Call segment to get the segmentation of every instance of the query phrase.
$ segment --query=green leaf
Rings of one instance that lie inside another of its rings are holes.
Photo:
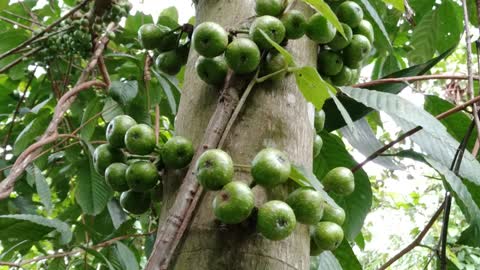
[[[22,153],[27,147],[35,141],[37,137],[43,134],[46,129],[51,118],[50,111],[44,110],[39,113],[36,118],[27,125],[20,133],[17,137],[14,144],[13,151],[13,155],[18,155]]]
[[[344,197],[331,195],[338,205],[344,209],[346,213],[346,219],[343,227],[346,239],[352,242],[360,231],[366,216],[370,210],[372,202],[372,192],[368,175],[361,169],[354,173],[355,181],[355,188],[353,193]],[[324,131],[320,134],[324,143],[319,156],[314,159],[313,171],[317,178],[322,179],[332,168],[341,167],[351,168],[358,164],[349,153],[341,139],[337,136]]]
[[[171,6],[171,7],[165,9],[161,11],[158,18],[157,23],[158,24],[164,25],[173,29],[177,28],[179,26],[178,21],[178,12],[175,6]]]
[[[362,266],[358,260],[349,243],[344,239],[338,248],[333,251],[333,253],[342,267],[343,269],[354,270],[363,270]]]
[[[447,51],[437,57],[422,64],[410,67],[389,75],[387,78],[397,78],[421,75],[425,73],[442,60],[452,53],[456,47],[452,47]],[[323,108],[326,114],[325,129],[328,131],[332,131],[342,127],[346,124],[332,99],[327,99]],[[345,95],[338,95],[337,97],[345,107],[354,121],[363,117],[373,110],[371,109]],[[368,89],[391,93],[397,94],[408,85],[404,83],[383,83],[368,87]]]
[[[136,81],[128,81],[124,82],[118,81],[113,81],[111,84],[108,94],[117,102],[123,106],[127,106],[134,100],[138,93],[138,82]]]
[[[115,101],[111,98],[109,97],[104,100],[105,104],[102,110],[103,111],[102,116],[103,118],[107,123],[111,121],[115,116],[122,115],[124,114],[124,112],[120,105]]]
[[[114,228],[117,229],[127,220],[127,216],[117,200],[115,199],[111,199],[108,203],[107,205],[108,209]]]
[[[318,269],[316,270],[343,270],[342,266],[341,265],[335,256],[331,251],[323,251],[318,257]]]
[[[75,192],[75,199],[82,209],[83,212],[90,215],[96,215],[102,212],[105,208],[112,195],[112,190],[105,181],[95,170],[90,157],[89,160],[80,162],[75,166],[78,168],[77,179],[77,184]]]
[[[393,48],[387,31],[380,16],[377,12],[375,8],[372,6],[368,0],[359,0],[362,4],[369,15],[373,20],[375,22],[373,25],[374,27],[379,29],[381,34],[380,36],[376,36],[377,39],[381,38],[387,46],[388,50],[392,53],[393,53]]]
[[[131,15],[127,17],[125,24],[125,29],[124,33],[121,34],[126,38],[132,39],[133,38],[137,38],[137,32],[140,27],[144,24],[151,23],[153,23],[153,19],[151,15],[146,15],[143,13],[139,11],[138,11],[133,15]]]
[[[335,14],[331,9],[329,5],[322,0],[303,0],[304,2],[309,4],[313,7],[325,17],[337,30],[339,32],[344,36],[345,36],[345,34],[340,22]]]
[[[353,121],[350,116],[348,112],[340,101],[333,92],[329,90],[331,89],[327,89],[327,90],[329,94],[330,98],[332,98],[339,111],[347,125],[353,133],[354,132]]]
[[[177,105],[179,101],[180,95],[180,93],[173,83],[170,83],[168,79],[164,76],[152,69],[152,72],[159,82],[160,85],[167,99],[169,106],[172,115],[176,115],[177,109]]]
[[[410,41],[413,48],[408,54],[408,58],[411,62],[415,63],[419,63],[424,62],[432,58],[436,50],[435,47],[435,31],[437,30],[435,26],[436,16],[436,11],[432,10],[426,14],[414,29]]]
[[[50,213],[52,209],[52,205],[51,192],[48,184],[40,169],[35,165],[32,165],[27,168],[27,179],[30,178],[28,177],[33,178],[37,192],[43,205],[45,206],[45,210],[49,213]]]
[[[94,132],[97,125],[97,121],[95,120],[101,115],[98,115],[102,110],[104,106],[103,101],[104,100],[96,96],[96,98],[89,102],[86,108],[82,118],[82,123],[83,127],[80,132],[80,136],[83,140],[88,141],[90,140]],[[97,115],[94,119],[90,119],[96,115]],[[84,124],[88,121],[90,121],[86,124]]]
[[[318,72],[315,68],[307,66],[308,67],[297,68],[294,72],[298,88],[300,90],[307,101],[312,103],[317,109],[321,110],[326,99],[330,97],[328,91],[336,92],[335,88],[334,88],[322,79]]]
[[[406,11],[405,10],[404,2],[403,1],[405,0],[382,0],[386,3],[390,4],[397,9],[402,12]]]
[[[0,215],[0,239],[21,241],[24,240],[32,240],[36,241],[42,239],[47,234],[53,231],[55,231],[60,234],[59,240],[62,245],[70,242],[72,238],[72,233],[68,224],[56,219],[48,219],[44,217],[36,215],[20,214],[15,215]]]
[[[260,28],[260,32],[267,41],[283,56],[287,64],[287,66],[295,66],[294,58],[292,56],[289,52],[274,41],[262,30]]]
[[[139,269],[139,265],[136,259],[135,255],[126,245],[121,242],[117,242],[116,245],[116,253],[119,260],[122,265],[123,269],[133,270],[137,270]]]
[[[6,8],[8,7],[9,1],[10,0],[0,0],[0,11],[1,11]]]
[[[102,262],[103,262],[103,264],[107,266],[109,270],[116,270],[106,256],[94,249],[84,247],[80,247],[83,249],[88,253],[92,255],[97,259]]]
[[[451,0],[443,0],[435,11],[435,23],[434,27],[435,37],[435,46],[437,51],[441,53],[447,50],[451,47],[456,45],[460,40],[461,36],[464,32],[463,21],[463,13],[462,9],[460,5]]]

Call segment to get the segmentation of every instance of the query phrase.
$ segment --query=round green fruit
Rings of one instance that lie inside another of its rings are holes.
[[[288,1],[284,0],[256,0],[255,3],[255,11],[258,16],[269,15],[273,16],[277,16],[281,15],[285,8],[286,8]]]
[[[159,70],[165,73],[170,75],[174,75],[178,73],[183,65],[183,61],[181,57],[177,52],[176,50],[172,50],[159,54],[156,60],[156,64]]]
[[[281,43],[285,37],[285,32],[286,30],[283,24],[278,18],[268,15],[264,15],[255,19],[250,28],[249,33],[251,39],[257,44],[259,48],[264,49],[268,49],[273,47],[269,42],[263,35],[261,32],[262,31],[272,40],[277,43]]]
[[[352,1],[346,1],[341,4],[340,4],[336,10],[336,14],[338,19],[342,22],[347,24],[352,28],[354,28],[358,26],[363,19],[364,15],[362,8],[356,3]]]
[[[320,111],[316,111],[314,117],[314,126],[317,134],[321,132],[324,129],[325,119],[326,116],[324,111],[322,110],[318,110]]]
[[[196,163],[196,176],[198,181],[205,189],[210,190],[219,190],[225,185],[232,181],[234,174],[234,167],[233,162],[230,156],[225,152],[219,149],[212,149],[204,152],[198,159]]]
[[[153,129],[149,126],[145,124],[136,124],[128,129],[126,133],[124,138],[126,147],[129,152],[133,154],[144,155],[150,154],[154,150],[156,143],[155,133]]]
[[[295,215],[293,211],[289,205],[284,202],[276,200],[273,200],[266,203],[260,207],[258,211],[257,222],[257,231],[261,233],[265,238],[272,240],[280,240],[284,239],[290,235],[295,228],[296,224],[296,220]]]
[[[195,65],[196,71],[198,75],[202,80],[208,84],[215,85],[220,85],[224,83],[226,75],[227,75],[228,67],[224,57],[222,56],[218,56],[214,58],[207,58],[200,55],[197,60]]]
[[[342,57],[338,54],[332,51],[326,50],[327,51],[322,51],[318,54],[318,58],[317,67],[321,74],[327,75],[328,76],[332,76],[337,74],[342,70],[343,66],[343,62]]]
[[[371,49],[371,45],[369,40],[363,35],[357,34],[353,35],[351,43],[343,51],[343,59],[347,66],[351,68],[359,68],[356,64],[361,62],[369,53]]]
[[[164,35],[168,33],[170,30],[168,27],[155,25],[156,24],[144,24],[139,28],[138,33],[138,38],[144,48],[150,50],[156,49],[159,43],[163,39]]]
[[[287,181],[290,174],[291,169],[291,165],[286,154],[276,149],[270,148],[265,148],[258,153],[255,157],[252,162],[251,174],[255,182],[260,185],[271,188]]]
[[[123,162],[124,160],[124,156],[122,151],[118,149],[112,147],[108,144],[102,144],[95,149],[93,156],[93,161],[95,170],[101,175],[103,176],[107,167],[116,162]]]
[[[314,158],[318,156],[320,154],[322,146],[323,146],[323,141],[321,137],[320,136],[316,134],[314,138],[313,151],[313,156]]]
[[[287,67],[287,64],[285,59],[281,53],[270,51],[267,55],[264,64],[263,63],[262,74],[263,76],[277,72],[283,70]],[[285,71],[271,77],[270,80],[275,81],[279,81],[285,77],[286,73],[286,71]]]
[[[341,208],[332,206],[327,203],[324,203],[324,211],[322,219],[322,221],[328,221],[333,222],[341,226],[342,226],[345,220],[346,216],[345,211]]]
[[[336,249],[341,243],[343,241],[344,235],[343,229],[337,224],[332,222],[320,222],[314,227],[313,237],[315,242],[318,247],[323,250],[327,250],[331,251]]]
[[[191,161],[193,157],[194,153],[194,149],[191,141],[184,137],[180,136],[174,136],[167,141],[163,146],[161,151],[161,155],[163,162],[167,168],[180,169],[186,167]]]
[[[336,34],[336,30],[334,26],[320,13],[316,13],[310,17],[307,23],[306,30],[306,35],[313,41],[319,44],[326,44],[333,40]]]
[[[302,37],[305,33],[307,24],[307,21],[303,13],[297,10],[291,10],[285,13],[284,13],[282,17],[281,18],[282,23],[283,23],[286,30],[285,33],[285,38],[290,39],[298,39]]]
[[[139,215],[144,213],[147,212],[150,207],[151,202],[151,198],[149,193],[137,192],[132,190],[128,190],[130,191],[123,192],[120,197],[120,205],[128,212],[132,214]]]
[[[113,118],[109,123],[106,129],[106,137],[107,141],[112,147],[117,148],[121,148],[125,147],[124,137],[128,129],[137,123],[134,119],[127,115],[120,115]]]
[[[201,55],[207,57],[214,57],[222,54],[225,50],[228,44],[228,34],[223,27],[216,23],[212,22],[203,22],[196,27],[193,33],[193,45],[195,50]]]
[[[353,74],[351,69],[346,66],[343,66],[342,70],[337,74],[333,76],[331,76],[331,80],[334,85],[339,86],[343,86],[348,85],[351,81],[353,77]]]
[[[322,218],[324,209],[323,202],[323,198],[319,192],[311,189],[305,188],[300,188],[291,193],[287,198],[286,203],[291,207],[295,214],[296,220],[301,223],[306,224],[313,225],[319,222]]]
[[[122,192],[128,190],[129,188],[126,178],[126,171],[128,167],[126,164],[122,163],[112,163],[105,171],[105,179],[106,181],[114,191],[117,191]]]
[[[127,168],[126,173],[126,178],[128,185],[132,190],[137,191],[147,191],[153,188],[157,183],[159,178],[157,169],[155,165],[149,161],[137,161],[132,164]]]
[[[213,201],[213,207],[214,213],[217,219],[226,224],[237,224],[247,219],[251,213],[254,207],[254,195],[250,188],[244,182],[235,181],[227,184],[223,188],[215,197]]]
[[[354,33],[363,35],[369,40],[372,45],[374,41],[374,32],[372,24],[370,22],[366,20],[362,20],[357,27],[357,28],[354,29]]]
[[[354,176],[350,169],[343,167],[338,167],[329,171],[323,178],[322,182],[326,191],[331,191],[339,195],[345,196],[351,194],[354,190],[355,187]]]
[[[345,35],[344,37],[340,32],[337,32],[333,40],[328,43],[327,45],[334,51],[339,51],[343,49],[349,45],[352,39],[353,33],[352,34],[352,29],[346,24],[342,23],[342,25]]]
[[[260,62],[260,51],[258,47],[252,40],[245,38],[237,38],[230,43],[227,48],[225,52],[225,57],[227,64],[235,73],[240,74],[245,74],[253,72],[258,66]]]

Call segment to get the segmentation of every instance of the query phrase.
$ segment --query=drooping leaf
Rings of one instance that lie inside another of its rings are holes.
[[[329,90],[335,93],[337,91],[333,87],[323,80],[315,68],[307,66],[298,69],[294,71],[294,73],[298,87],[307,101],[312,103],[317,109],[321,110],[326,99],[330,97],[328,90]]]
[[[108,203],[107,205],[108,209],[114,228],[117,229],[127,220],[127,217],[125,213],[119,203],[116,199],[111,199]]]
[[[179,102],[180,93],[176,87],[171,83],[169,82],[167,78],[156,71],[152,69],[152,72],[157,79],[167,99],[172,116],[173,115],[175,115],[177,111],[178,102]]]
[[[331,251],[323,251],[318,257],[318,266],[317,270],[343,270],[343,269],[341,265],[335,256]]]
[[[354,133],[355,131],[353,125],[353,121],[350,116],[348,112],[341,102],[332,91],[329,90],[331,89],[327,89],[329,95],[333,100],[345,122],[346,122],[349,129]]]
[[[259,31],[268,42],[283,56],[288,66],[295,66],[295,63],[293,57],[289,52],[274,41],[262,30],[260,29]]]
[[[97,115],[102,111],[102,109],[104,106],[103,101],[104,100],[98,97],[89,102],[89,103],[86,108],[82,118],[82,123],[83,127],[80,132],[80,136],[83,140],[88,141],[90,140],[94,132],[97,125],[97,121],[95,120],[101,115]]]
[[[345,34],[340,22],[335,14],[332,10],[329,5],[322,0],[302,0],[305,2],[309,4],[322,14],[337,30],[339,32],[344,36],[345,36]]]
[[[352,248],[348,242],[348,241],[344,240],[337,249],[336,249],[332,252],[335,256],[342,267],[343,269],[356,270],[363,270],[362,266],[353,251]]]
[[[134,253],[127,246],[121,242],[117,242],[116,245],[116,253],[119,260],[122,265],[122,269],[137,270],[139,269],[139,265],[136,258]]]
[[[56,219],[48,219],[44,217],[36,215],[20,214],[14,215],[0,215],[0,239],[5,239],[21,241],[24,240],[32,240],[37,241],[43,238],[47,234],[55,230],[61,235],[59,239],[61,244],[66,244],[70,242],[72,238],[72,233],[68,224]]]
[[[52,205],[51,192],[48,184],[40,169],[35,165],[32,165],[27,168],[27,178],[31,177],[33,180],[35,184],[36,189],[41,201],[44,206],[48,214],[52,209]]]
[[[134,100],[138,93],[138,82],[136,81],[129,81],[125,82],[119,81],[113,81],[111,84],[109,91],[109,95],[117,102],[123,106],[127,106]]]

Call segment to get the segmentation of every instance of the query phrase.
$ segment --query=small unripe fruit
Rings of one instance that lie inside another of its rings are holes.
[[[333,222],[341,226],[342,226],[345,220],[346,216],[345,212],[342,208],[338,207],[334,207],[327,203],[324,203],[324,211],[322,219],[322,221],[328,221]]]
[[[126,171],[126,178],[128,185],[132,190],[137,191],[147,191],[153,188],[157,184],[159,177],[158,172],[154,164],[148,161],[141,160],[143,161],[139,161],[132,163],[134,164],[129,165]]]
[[[112,147],[117,148],[121,148],[125,147],[125,143],[124,139],[125,135],[129,128],[138,123],[134,119],[127,115],[120,115],[113,118],[109,123],[106,129],[106,138],[108,142]]]
[[[352,193],[355,187],[354,176],[350,169],[343,167],[338,167],[329,171],[324,177],[322,181],[326,191],[331,191],[339,195],[346,196]]]
[[[346,1],[339,5],[339,6],[336,10],[336,14],[339,20],[340,21],[347,24],[352,28],[354,28],[358,26],[362,20],[364,15],[363,10],[358,4],[352,1]]]
[[[213,201],[213,205],[214,213],[217,219],[224,223],[229,224],[237,224],[247,219],[250,215],[254,207],[254,195],[250,188],[244,182],[235,181],[227,184],[223,188],[215,197]]]
[[[343,59],[345,64],[350,68],[356,69],[360,67],[362,61],[369,53],[371,49],[371,45],[369,40],[363,35],[357,34],[353,35],[351,43],[343,51]]]
[[[281,43],[285,37],[285,28],[283,24],[279,19],[268,15],[267,15],[256,18],[252,24],[249,31],[250,38],[257,44],[259,48],[263,49],[267,49],[272,48],[272,46],[263,35],[261,32],[262,31],[272,40],[277,43]]]
[[[274,73],[281,70],[285,70],[287,68],[287,64],[285,59],[281,53],[270,51],[267,55],[264,64],[263,63],[262,74],[263,76]],[[273,81],[278,81],[284,78],[287,71],[283,71],[269,79]]]
[[[317,134],[321,132],[324,128],[325,120],[325,112],[322,110],[320,110],[315,112],[314,121],[314,126]]]
[[[161,150],[161,156],[164,163],[167,168],[180,169],[186,167],[191,161],[193,157],[194,153],[194,149],[191,141],[184,137],[180,136],[176,136],[169,139],[163,146]]]
[[[372,25],[369,21],[365,20],[362,20],[357,27],[357,28],[354,29],[354,33],[363,35],[368,39],[372,45],[374,41],[374,30]]]
[[[328,76],[332,76],[337,74],[342,70],[343,66],[343,62],[342,57],[338,54],[332,51],[321,51],[318,55],[318,60],[317,67],[321,74],[327,75]]]
[[[182,60],[177,53],[176,50],[172,50],[159,54],[156,60],[156,64],[160,71],[170,75],[174,75],[178,73],[181,69],[182,65],[183,65]]]
[[[350,84],[353,77],[353,74],[351,69],[346,66],[343,66],[342,70],[337,74],[331,77],[331,80],[334,85],[339,86],[344,86]]]
[[[334,51],[338,51],[343,49],[349,45],[351,41],[353,35],[352,30],[347,24],[341,23],[342,27],[344,31],[345,36],[344,36],[339,32],[337,32],[333,40],[326,45],[330,46],[328,47]]]
[[[194,49],[201,55],[207,57],[214,57],[222,54],[225,50],[228,44],[228,34],[223,27],[216,23],[212,22],[204,22],[197,26],[194,31],[192,36]]]
[[[128,190],[130,191],[123,192],[120,197],[120,203],[123,208],[128,212],[132,214],[139,215],[145,213],[150,208],[151,200],[150,193],[138,192],[132,190]]]
[[[145,124],[136,124],[128,129],[125,135],[125,145],[128,151],[133,154],[144,155],[150,154],[154,150],[156,143],[156,139],[154,130],[149,126]]]
[[[273,200],[266,203],[260,207],[258,211],[257,222],[257,231],[261,233],[265,238],[272,240],[280,240],[284,239],[290,235],[295,228],[296,224],[296,220],[295,215],[293,211],[288,204],[277,200]]]
[[[138,36],[139,40],[144,48],[147,49],[151,50],[157,48],[158,43],[162,39],[164,35],[170,31],[168,27],[160,26],[158,26],[154,24],[144,24],[139,28],[138,32]],[[97,29],[98,32],[102,29]]]
[[[291,166],[287,156],[283,152],[276,149],[270,148],[265,148],[258,153],[253,160],[252,163],[251,173],[253,177],[257,184],[270,188],[278,185],[283,183],[287,181],[291,170]]]
[[[320,13],[316,13],[310,17],[307,23],[306,31],[306,35],[313,41],[320,44],[325,44],[333,40],[336,34],[336,30],[334,26]]]
[[[202,80],[208,84],[215,85],[220,85],[224,83],[228,70],[228,66],[223,56],[218,56],[214,58],[207,58],[200,55],[195,64],[196,71],[198,75]]]
[[[336,249],[341,243],[343,241],[344,235],[343,229],[335,223],[331,222],[320,222],[314,227],[313,237],[315,242],[320,249],[325,250],[329,250],[331,251]]]
[[[318,156],[320,154],[322,146],[323,146],[323,142],[322,138],[318,135],[316,134],[314,137],[313,152],[313,156],[314,158]]]
[[[301,223],[306,224],[313,225],[319,222],[322,218],[324,209],[323,202],[323,198],[319,192],[311,189],[305,188],[300,188],[291,193],[287,198],[286,203],[291,207],[295,214],[296,220]]]
[[[198,159],[196,163],[196,176],[199,182],[205,189],[210,190],[219,190],[225,185],[232,181],[234,174],[234,167],[233,162],[230,156],[225,152],[219,149],[211,149],[204,152]]]
[[[122,163],[114,163],[107,167],[105,171],[105,179],[106,181],[114,191],[118,191],[120,192],[128,190],[129,188],[126,178],[126,171],[128,167],[126,164]]]
[[[303,13],[297,10],[292,10],[283,14],[281,18],[281,20],[284,25],[286,30],[285,37],[285,38],[290,39],[298,39],[302,37],[305,33],[307,24],[307,21]]]
[[[285,8],[286,8],[288,1],[284,0],[256,0],[255,3],[255,11],[258,16],[269,15],[273,16],[277,16],[281,15]]]
[[[124,156],[121,150],[112,147],[108,144],[102,144],[95,149],[93,156],[93,161],[95,170],[101,175],[103,176],[107,167],[116,162],[123,162],[124,158]]]
[[[235,73],[240,74],[246,74],[252,72],[256,70],[260,62],[260,51],[258,47],[252,40],[245,38],[237,38],[230,43],[227,48],[225,52],[225,57],[227,64]]]

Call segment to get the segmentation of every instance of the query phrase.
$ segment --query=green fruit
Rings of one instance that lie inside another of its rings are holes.
[[[129,166],[126,171],[126,178],[128,185],[132,190],[137,191],[147,191],[153,188],[157,183],[159,179],[158,172],[154,164],[149,161],[143,161],[139,161],[135,162]]]
[[[188,43],[180,46],[175,49],[177,56],[181,65],[185,65],[187,63],[190,49],[190,45]]]
[[[164,35],[170,31],[168,27],[160,26],[158,26],[154,24],[144,24],[139,28],[138,33],[138,38],[140,42],[145,49],[150,49],[148,50],[156,49],[159,41],[162,39]]]
[[[322,221],[329,221],[337,224],[341,226],[342,226],[344,222],[346,217],[345,212],[342,208],[338,207],[334,207],[326,203],[324,203],[324,211],[322,219]]]
[[[324,250],[321,249],[315,242],[313,236],[313,232],[310,237],[310,256],[317,256],[321,254]]]
[[[314,158],[318,156],[320,153],[321,149],[323,145],[323,141],[321,137],[319,135],[315,135],[314,139],[313,150],[313,156]]]
[[[356,34],[353,35],[351,43],[343,51],[343,59],[346,65],[350,68],[358,68],[359,63],[368,55],[371,49],[371,45],[369,40],[363,35]]]
[[[295,214],[296,220],[301,223],[306,224],[313,225],[319,222],[322,218],[324,209],[323,202],[323,198],[319,192],[308,188],[299,188],[290,194],[287,198],[286,203],[291,207]]]
[[[121,148],[125,147],[125,142],[124,138],[126,133],[128,129],[137,123],[134,119],[127,115],[120,115],[113,118],[109,123],[106,130],[106,138],[108,142],[112,147],[117,148]]]
[[[306,30],[306,35],[313,41],[320,44],[324,44],[328,43],[334,39],[336,32],[335,27],[320,13],[316,13],[310,17],[307,23]]]
[[[320,110],[315,112],[314,121],[314,126],[317,134],[321,132],[324,129],[325,119],[326,116],[324,111],[322,110]]]
[[[101,175],[103,176],[107,167],[116,162],[123,162],[124,158],[123,152],[121,150],[113,148],[108,144],[102,144],[95,149],[93,156],[93,161],[95,170]]]
[[[331,251],[336,249],[341,243],[344,237],[344,233],[341,227],[335,223],[331,222],[320,222],[314,227],[313,237],[315,242],[320,249],[325,250],[329,250]]]
[[[129,213],[139,215],[145,213],[150,207],[151,202],[151,198],[149,193],[137,192],[132,190],[128,190],[130,191],[123,192],[120,197],[120,203],[123,208]]]
[[[337,32],[333,40],[331,41],[327,44],[332,50],[337,51],[341,50],[348,46],[350,43],[353,35],[352,30],[347,24],[342,23],[342,26],[345,34],[345,38],[340,32]]]
[[[354,176],[350,169],[343,167],[338,167],[329,171],[323,178],[322,182],[326,191],[331,191],[339,195],[345,196],[351,194],[354,190],[355,187]]]
[[[106,181],[111,187],[114,191],[118,191],[120,192],[125,191],[129,189],[126,178],[126,171],[128,167],[126,164],[122,163],[112,163],[105,171],[105,179]]]
[[[351,69],[346,66],[343,66],[342,70],[337,74],[331,77],[331,80],[334,85],[339,86],[343,86],[347,85],[351,82],[353,75]]]
[[[347,24],[352,28],[354,28],[358,26],[363,19],[364,15],[362,8],[356,3],[352,1],[345,1],[341,5],[340,4],[336,10],[336,14],[338,19],[342,22]]]
[[[198,159],[196,163],[196,176],[198,181],[205,189],[210,190],[219,190],[225,185],[232,181],[234,174],[234,167],[233,162],[230,156],[225,152],[219,149],[212,149],[204,152]]]
[[[268,15],[264,15],[266,16],[257,17],[252,24],[249,31],[250,38],[257,44],[259,48],[264,49],[268,49],[273,47],[269,42],[263,35],[261,32],[262,31],[273,41],[277,43],[281,43],[285,37],[285,28],[283,24],[279,19]]]
[[[157,24],[163,25],[168,27],[172,29],[175,29],[180,26],[179,25],[178,22],[171,17],[169,16],[160,14],[159,18],[158,16]]]
[[[158,40],[156,47],[156,50],[157,48],[159,52],[165,52],[176,49],[178,47],[179,33],[174,32],[169,28],[163,25],[157,25],[157,27],[165,29],[166,33],[162,36],[162,39]]]
[[[303,13],[297,10],[292,10],[283,14],[281,18],[282,23],[283,23],[286,30],[285,34],[285,38],[290,39],[298,39],[302,37],[305,33],[307,25],[307,21]]]
[[[145,124],[136,124],[128,129],[126,133],[124,138],[126,147],[129,152],[133,154],[144,155],[150,154],[154,150],[156,143],[156,139],[154,130],[149,126]]]
[[[182,136],[176,136],[169,139],[163,146],[161,152],[161,156],[164,163],[167,168],[180,169],[186,167],[191,161],[193,157],[194,153],[194,149],[191,141]]]
[[[372,24],[370,22],[366,20],[362,20],[357,27],[357,28],[354,29],[354,33],[363,35],[369,40],[372,45],[374,41],[374,32]]]
[[[275,51],[276,52],[272,51],[267,54],[265,61],[263,65],[262,72],[263,76],[274,73],[278,71],[285,70],[287,66],[287,63],[283,55]],[[286,70],[270,78],[270,80],[277,81],[278,81],[284,78],[286,74]]]
[[[235,73],[240,74],[246,74],[255,71],[258,66],[260,62],[260,51],[258,47],[252,40],[245,38],[237,38],[230,43],[227,48],[225,52],[225,57],[227,64]]]
[[[251,213],[254,207],[254,195],[250,188],[244,182],[235,181],[227,184],[223,188],[215,197],[213,201],[213,207],[214,213],[217,219],[226,224],[237,224],[247,219]]]
[[[178,55],[176,50],[172,50],[159,54],[156,60],[156,64],[160,71],[161,71],[170,75],[174,75],[178,73],[183,65],[183,61],[179,55]]]
[[[266,203],[260,207],[258,211],[257,222],[257,231],[262,234],[266,238],[272,240],[280,240],[284,239],[290,235],[295,228],[296,224],[296,220],[295,215],[293,211],[287,203],[277,200],[273,200]]]
[[[258,153],[255,157],[252,162],[251,175],[252,173],[253,178],[256,183],[265,187],[273,187],[283,183],[287,181],[290,174],[291,168],[290,163],[286,154],[276,149],[270,148],[265,148]]]
[[[222,56],[218,56],[214,58],[208,58],[201,56],[199,56],[195,64],[195,68],[198,75],[202,80],[208,84],[215,85],[220,85],[224,83],[228,71],[228,67],[224,57]]]
[[[258,16],[269,15],[273,16],[277,16],[281,15],[285,8],[286,8],[288,1],[284,0],[256,0],[255,3],[255,11],[257,15]]]
[[[207,57],[214,57],[222,54],[225,50],[228,44],[228,34],[223,27],[216,23],[212,22],[204,22],[196,27],[193,33],[193,45],[195,50],[201,55]]]
[[[321,74],[327,75],[328,76],[332,76],[337,74],[342,70],[343,66],[343,62],[342,57],[338,54],[332,51],[321,51],[318,55],[318,60],[317,67]]]

